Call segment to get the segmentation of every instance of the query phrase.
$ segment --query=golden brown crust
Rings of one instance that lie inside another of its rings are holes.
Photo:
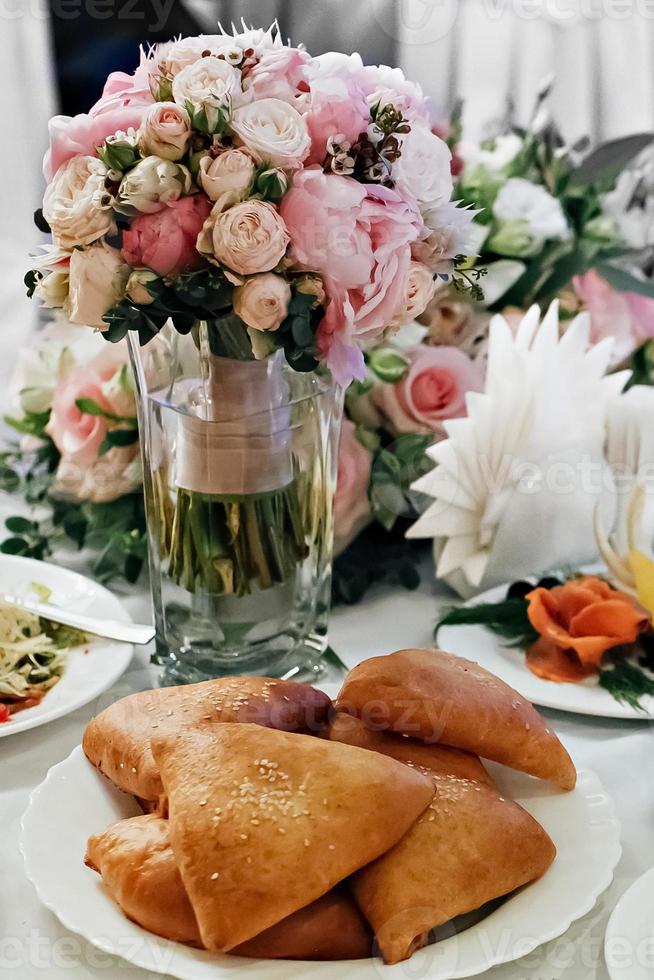
[[[393,734],[368,731],[360,720],[337,714],[330,727],[330,738],[387,753],[433,778],[436,793],[431,804],[394,848],[354,875],[353,886],[356,899],[375,932],[386,963],[400,962],[422,946],[431,930],[461,914],[467,913],[543,875],[555,857],[555,847],[541,826],[518,805],[502,797],[477,757],[440,745],[427,745]]]
[[[365,661],[350,672],[338,697],[337,706],[340,710],[356,714],[371,729],[388,729],[431,743],[438,742],[470,752],[553,782],[567,790],[575,788],[576,770],[566,750],[530,703],[506,684],[475,663],[435,649],[409,649]]]
[[[83,736],[83,748],[88,760],[120,789],[145,801],[157,804],[162,796],[161,780],[150,750],[150,736],[173,734],[203,725],[210,725],[222,722],[245,722],[286,731],[319,732],[326,722],[331,704],[329,697],[307,685],[258,677],[237,677],[220,679],[182,687],[160,688],[131,695],[111,705],[89,723]]]
[[[269,929],[231,951],[235,955],[255,958],[329,961],[363,959],[372,955],[373,937],[369,926],[353,900],[344,890],[335,889],[310,905],[296,912]]]
[[[201,940],[194,912],[185,890],[170,846],[167,821],[153,815],[143,815],[120,821],[88,841],[85,863],[100,874],[109,892],[128,918],[144,928],[164,938],[201,947]]]
[[[321,897],[342,880],[395,845],[434,796],[431,780],[394,760],[357,748],[299,735],[263,730],[256,725],[227,724],[151,741],[169,803],[171,844],[183,881],[196,914],[204,946],[214,951],[229,951]]]

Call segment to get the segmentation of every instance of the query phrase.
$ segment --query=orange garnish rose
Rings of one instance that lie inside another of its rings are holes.
[[[561,681],[576,681],[599,669],[604,654],[614,647],[634,643],[640,634],[650,626],[650,616],[632,597],[611,587],[606,581],[587,575],[551,589],[537,588],[527,594],[529,621],[542,638],[527,651],[527,664],[534,673],[546,679]]]

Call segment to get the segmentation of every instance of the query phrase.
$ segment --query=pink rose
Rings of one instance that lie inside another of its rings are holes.
[[[178,161],[185,155],[191,136],[191,125],[188,113],[186,109],[171,102],[161,102],[153,105],[148,109],[143,122],[140,143],[143,152],[147,155],[155,155],[166,160]]]
[[[124,346],[107,344],[104,351],[88,363],[71,366],[58,380],[53,397],[51,417],[46,429],[66,463],[82,467],[90,466],[98,457],[99,449],[107,431],[107,423],[104,418],[80,412],[76,403],[79,399],[86,398],[93,399],[105,412],[122,416],[135,415],[134,398],[128,395],[116,380],[126,362],[126,351]]]
[[[203,228],[198,240],[198,250],[211,261],[224,266],[240,275],[249,275],[274,269],[284,257],[289,241],[285,225],[276,208],[269,202],[252,199],[233,206],[226,211],[216,213],[215,206]]]
[[[334,504],[335,542],[334,547],[336,555],[344,550],[366,525],[370,521],[371,511],[368,496],[372,460],[370,452],[357,440],[355,424],[348,419],[343,419],[338,460],[338,476]]]
[[[244,283],[234,289],[233,300],[234,311],[249,328],[262,331],[276,331],[287,316],[287,310],[291,297],[291,290],[289,284],[283,277],[270,272],[266,272],[246,279]]]
[[[585,309],[591,314],[591,338],[595,343],[609,336],[614,338],[613,362],[619,363],[629,356],[633,351],[647,340],[654,337],[654,300],[634,293],[621,293],[616,290],[593,269],[583,275],[573,278],[573,286]]]
[[[196,247],[197,238],[210,212],[211,204],[204,195],[198,194],[171,201],[161,210],[155,213],[144,213],[137,216],[123,235],[123,258],[133,268],[148,268],[162,276],[174,277],[181,272],[197,268],[202,265],[202,258]]]
[[[49,121],[50,148],[45,155],[43,167],[46,181],[50,182],[61,166],[73,157],[80,155],[95,155],[97,147],[101,145],[107,137],[130,128],[138,129],[148,106],[138,105],[124,105],[104,111],[96,115],[82,114],[72,117],[60,115],[54,117]]]
[[[434,296],[436,288],[433,274],[425,264],[411,260],[405,281],[403,300],[389,327],[390,331],[396,331],[402,326],[411,322],[423,313]]]
[[[313,59],[305,50],[288,46],[267,50],[243,79],[243,89],[256,100],[272,98],[294,104],[297,97],[307,88],[306,77],[306,69]]]
[[[388,105],[392,105],[408,119],[412,121],[419,120],[428,123],[430,118],[427,100],[420,86],[408,80],[400,68],[394,68],[384,65],[375,66],[363,66],[359,76],[360,83],[366,93],[368,104],[372,106],[378,105],[383,108]]]
[[[468,391],[482,391],[484,379],[482,369],[461,351],[453,347],[433,347],[421,346],[416,349],[410,357],[409,369],[403,379],[396,384],[383,384],[374,389],[373,398],[376,405],[385,417],[391,429],[396,433],[443,433],[443,421],[465,416],[466,412],[465,396]]]

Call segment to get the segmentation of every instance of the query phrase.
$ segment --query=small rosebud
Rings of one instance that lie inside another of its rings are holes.
[[[262,172],[258,177],[257,182],[257,191],[261,194],[264,199],[273,201],[278,200],[285,194],[289,186],[289,180],[286,174],[282,169],[272,168]]]
[[[149,305],[154,301],[155,297],[148,288],[149,284],[158,281],[159,277],[154,273],[149,270],[134,270],[130,275],[126,287],[126,295],[130,300],[138,305]]]

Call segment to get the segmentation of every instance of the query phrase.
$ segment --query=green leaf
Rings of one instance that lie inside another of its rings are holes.
[[[139,434],[137,428],[130,428],[126,429],[116,429],[108,431],[99,448],[99,454],[104,455],[113,448],[121,448],[126,447],[138,442]]]
[[[523,598],[510,598],[498,603],[481,603],[469,606],[455,607],[445,614],[438,623],[434,632],[435,640],[441,626],[474,625],[483,625],[506,640],[511,645],[526,647],[537,640],[539,635],[530,622],[527,614],[528,602]]]
[[[9,416],[4,417],[5,423],[20,433],[35,436],[39,438],[46,438],[45,429],[50,419],[50,409],[42,413],[37,413],[27,412],[23,418],[19,419]]]
[[[13,555],[28,555],[29,547],[27,543],[23,538],[13,537],[4,540],[0,545],[0,550],[3,553]]]
[[[630,292],[650,298],[654,298],[654,282],[650,280],[642,280],[634,276],[630,273],[624,270],[605,262],[598,262],[595,267],[598,273],[609,282],[612,287],[620,292]]]
[[[322,657],[323,661],[329,665],[335,668],[340,672],[348,672],[348,667],[340,658],[331,646],[327,646]]]
[[[108,421],[116,423],[129,424],[131,430],[136,429],[137,422],[135,418],[130,416],[120,416],[107,411],[100,406],[94,399],[86,397],[76,399],[75,405],[81,413],[96,417],[100,417]]]
[[[39,531],[39,527],[37,523],[21,516],[13,516],[6,519],[5,524],[6,529],[16,535],[33,534]]]
[[[590,153],[573,172],[570,179],[572,184],[580,185],[586,185],[591,183],[608,182],[615,180],[622,169],[654,140],[654,133],[642,133],[621,138],[604,143]]]
[[[600,670],[599,684],[613,696],[615,700],[621,703],[625,703],[638,710],[644,710],[641,704],[641,698],[648,696],[654,696],[654,679],[647,674],[638,666],[620,657],[613,668]]]

